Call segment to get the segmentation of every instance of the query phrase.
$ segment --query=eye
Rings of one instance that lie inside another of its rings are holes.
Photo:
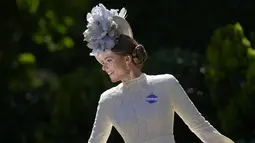
[[[107,62],[111,62],[113,60],[111,59],[107,59]]]
[[[113,60],[109,58],[110,59],[106,59],[106,62],[109,63],[113,61]]]

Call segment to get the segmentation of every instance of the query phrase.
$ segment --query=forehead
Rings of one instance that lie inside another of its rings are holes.
[[[98,55],[94,56],[98,59],[102,60],[108,57],[114,57],[115,55],[113,52],[109,51],[105,52],[100,52]]]
[[[102,52],[95,56],[95,57],[99,62],[103,61],[108,58],[119,58],[119,55],[116,54],[110,51],[105,51],[107,52]]]

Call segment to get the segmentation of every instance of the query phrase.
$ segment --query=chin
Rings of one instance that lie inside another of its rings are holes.
[[[121,80],[114,78],[110,78],[112,83],[115,83]]]
[[[111,79],[111,82],[114,83],[118,82],[120,80]]]

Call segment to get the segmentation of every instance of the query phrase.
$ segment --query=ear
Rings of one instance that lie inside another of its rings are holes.
[[[124,59],[126,64],[128,64],[132,63],[132,57],[130,56],[125,56]]]

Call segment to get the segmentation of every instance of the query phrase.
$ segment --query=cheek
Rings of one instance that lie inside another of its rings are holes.
[[[124,74],[126,72],[126,68],[125,64],[118,63],[117,65],[116,63],[114,67],[113,67],[115,71],[119,74]]]

